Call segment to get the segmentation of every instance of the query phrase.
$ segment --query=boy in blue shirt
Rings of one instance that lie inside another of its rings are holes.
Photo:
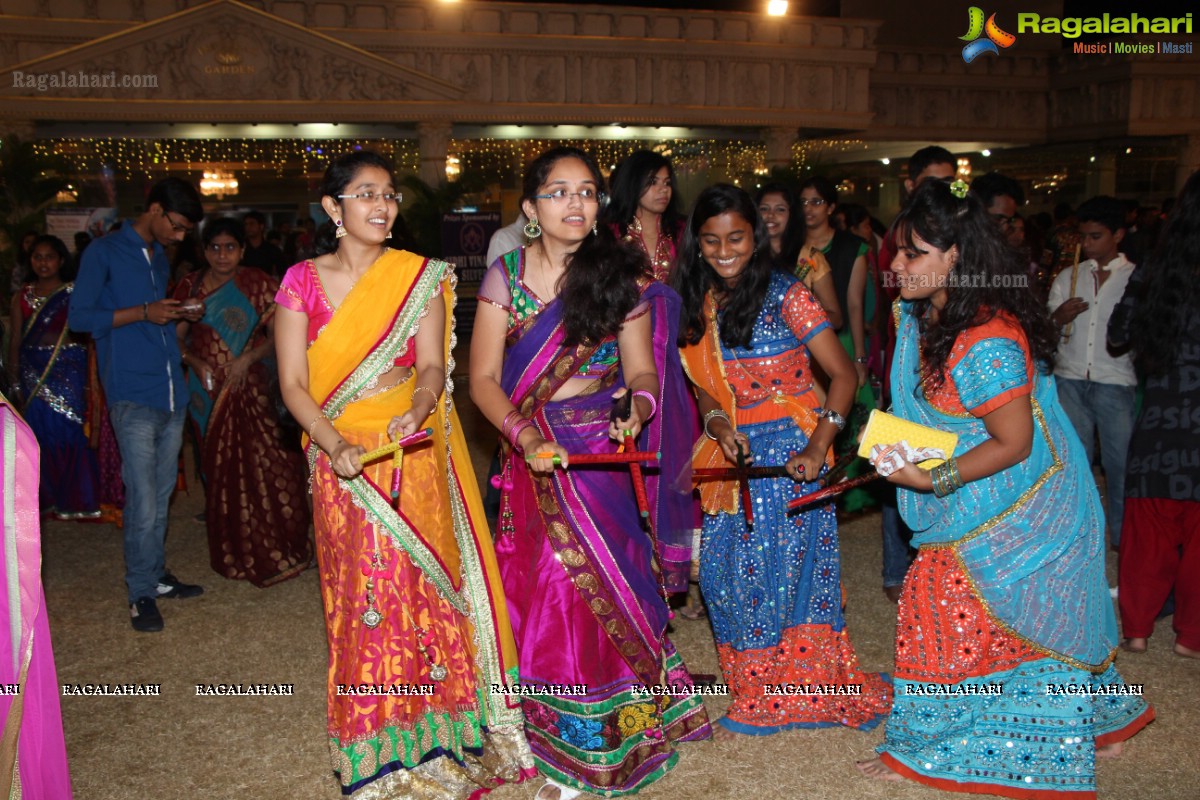
[[[199,321],[204,308],[185,310],[178,300],[166,299],[170,266],[163,247],[182,240],[204,216],[200,198],[194,186],[178,178],[168,178],[153,186],[144,212],[114,232],[93,242],[84,252],[71,300],[68,319],[71,330],[92,334],[96,344],[98,365],[121,458],[126,500],[124,511],[124,548],[127,588],[132,627],[139,632],[160,631],[164,625],[155,600],[160,597],[190,598],[203,593],[202,587],[181,583],[165,569],[164,552],[169,500],[174,488],[187,402],[180,355],[174,329],[178,320]]]

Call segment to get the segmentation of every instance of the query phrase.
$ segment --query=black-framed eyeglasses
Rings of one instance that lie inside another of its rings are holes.
[[[181,224],[176,222],[169,216],[170,212],[160,208],[160,212],[165,220],[166,219],[171,226],[172,230],[177,233],[189,233],[193,230],[194,226],[190,224]]]
[[[382,193],[370,191],[353,194],[339,194],[336,198],[343,199],[358,199],[368,203],[374,202],[378,200],[389,203],[394,203],[399,204],[403,199],[402,193],[398,192],[392,192]]]
[[[532,199],[547,199],[556,204],[565,204],[573,197],[578,197],[582,203],[598,203],[603,201],[604,194],[595,189],[588,188],[582,189],[576,192],[569,192],[564,188],[560,188],[548,193],[532,196]]]
[[[825,198],[817,197],[815,198],[800,198],[798,201],[798,205],[803,207],[805,206],[820,207],[826,204]]]
[[[205,247],[206,251],[215,255],[222,252],[229,253],[235,252],[243,246],[236,242],[218,243],[214,242]]]

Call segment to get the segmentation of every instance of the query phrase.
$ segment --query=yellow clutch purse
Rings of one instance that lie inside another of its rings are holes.
[[[904,440],[913,448],[933,448],[938,449],[952,456],[957,445],[958,435],[909,421],[876,409],[872,410],[867,424],[864,429],[858,452],[859,457],[869,458],[871,449],[876,445],[888,446]],[[921,469],[930,470],[944,463],[944,459],[928,459],[917,464]]]

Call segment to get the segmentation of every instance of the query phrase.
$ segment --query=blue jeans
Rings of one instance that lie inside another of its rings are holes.
[[[127,401],[120,401],[110,406],[109,413],[122,460],[122,477],[125,489],[124,526],[124,549],[128,598],[131,604],[141,598],[156,598],[159,579],[165,574],[164,542],[167,528],[169,501],[175,487],[186,407],[181,407],[172,412]]]
[[[913,552],[909,544],[912,535],[900,516],[897,505],[896,488],[889,484],[883,491],[881,508],[882,516],[883,587],[887,588],[901,585],[913,558]]]
[[[1111,544],[1115,549],[1120,544],[1125,492],[1125,469],[1129,445],[1135,421],[1134,412],[1137,387],[1061,378],[1056,376],[1059,400],[1083,444],[1090,469],[1093,459],[1095,433],[1099,432],[1101,464],[1106,478],[1106,501],[1107,523]]]

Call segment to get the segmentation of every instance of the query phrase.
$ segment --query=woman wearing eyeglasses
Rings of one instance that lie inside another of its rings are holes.
[[[815,250],[825,256],[831,270],[838,304],[843,313],[843,323],[837,332],[842,345],[854,362],[858,383],[857,393],[846,421],[846,428],[835,441],[835,455],[840,458],[856,450],[858,435],[876,401],[873,390],[868,380],[868,343],[866,325],[876,302],[874,291],[870,285],[866,242],[849,232],[835,229],[832,223],[832,215],[837,206],[837,190],[829,180],[820,176],[815,176],[802,183],[799,202],[804,216],[806,236],[802,254]],[[855,489],[843,494],[839,501],[839,510],[854,512],[876,503],[866,489]],[[846,472],[847,477],[855,477],[866,468],[857,461]]]
[[[276,339],[281,388],[286,405],[306,431],[319,573],[329,647],[327,701],[330,754],[345,797],[412,797],[466,800],[503,783],[521,781],[534,774],[518,704],[491,687],[516,680],[516,658],[499,576],[466,443],[452,405],[451,356],[455,278],[450,264],[387,247],[399,206],[391,164],[374,152],[354,151],[330,163],[320,189],[322,206],[333,222],[317,234],[317,257],[290,267],[277,294]],[[366,452],[428,427],[430,438],[406,447],[402,454],[361,463]]]
[[[527,736],[538,767],[551,781],[539,791],[539,800],[566,800],[583,792],[619,795],[636,792],[660,777],[677,762],[676,742],[706,738],[712,733],[700,698],[685,694],[692,680],[667,637],[666,586],[684,586],[692,552],[689,419],[678,411],[687,404],[675,342],[679,296],[652,278],[642,258],[618,244],[609,227],[597,224],[605,185],[593,157],[575,148],[561,147],[545,152],[526,169],[522,203],[532,244],[503,256],[483,277],[472,339],[470,383],[472,399],[503,436],[502,499],[496,545],[518,649],[521,685],[553,691],[571,686],[571,695],[522,696]],[[581,467],[572,464],[573,454],[614,454],[627,430],[640,450],[661,453],[654,476],[646,478],[646,510],[658,547],[644,528],[629,470],[624,465]],[[632,393],[627,418],[610,421],[613,398]]]
[[[183,308],[202,310],[204,316],[196,323],[180,322],[175,330],[187,369],[188,409],[199,438],[206,494],[205,513],[212,569],[226,578],[247,580],[262,588],[300,574],[311,560],[308,507],[304,501],[304,458],[282,439],[275,401],[276,370],[274,356],[273,328],[277,283],[257,268],[240,266],[245,241],[241,222],[222,217],[205,225],[201,242],[208,267],[185,275],[173,294]]]

